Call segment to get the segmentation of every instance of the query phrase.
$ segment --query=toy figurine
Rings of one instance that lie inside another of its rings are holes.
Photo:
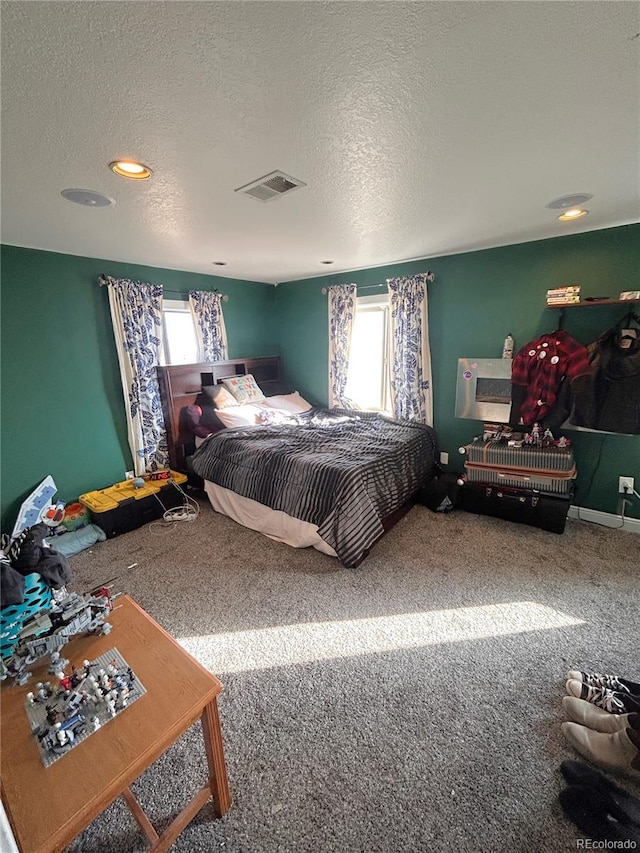
[[[81,667],[72,667],[72,675],[67,676],[62,668],[55,671],[59,682],[54,688],[50,682],[38,682],[35,691],[26,695],[25,708],[33,734],[38,738],[43,763],[47,766],[105,723],[114,718],[138,697],[144,689],[136,682],[132,669],[117,656],[117,651],[113,649],[93,663],[85,659]]]
[[[74,690],[65,702],[65,714],[73,714],[84,704],[88,701],[88,697],[86,693],[82,693]]]
[[[540,446],[541,442],[541,429],[539,423],[534,423],[531,432],[532,444],[536,446]]]
[[[62,657],[58,651],[56,649],[50,653],[50,659],[51,661],[48,670],[49,674],[55,674],[59,671],[64,669],[69,664],[69,660]]]
[[[543,446],[551,446],[554,442],[554,438],[553,434],[549,428],[546,428],[543,434],[542,441]]]
[[[97,679],[94,675],[89,675],[86,681],[86,686],[89,693],[97,700],[102,700],[102,693],[99,686]]]
[[[62,714],[60,710],[54,705],[46,705],[46,718],[49,725],[53,726],[57,723],[62,723]]]
[[[45,702],[48,700],[49,696],[44,684],[41,682],[36,683],[36,691],[35,702]]]
[[[99,681],[100,687],[104,694],[108,693],[111,688],[111,683],[105,671],[102,668],[99,672]]]
[[[85,676],[84,677],[84,672],[79,672],[74,665],[72,667],[72,671],[70,677],[70,683],[72,688],[76,688],[83,680]]]
[[[57,679],[58,677],[60,687],[64,692],[68,692],[72,689],[71,680],[70,676],[65,675],[64,670],[56,674]]]
[[[67,732],[62,729],[62,724],[58,721],[54,726],[56,739],[57,739],[59,746],[65,746],[70,742],[70,738]]]
[[[18,659],[12,657],[7,659],[6,669],[7,675],[12,677],[16,685],[21,686],[25,684],[31,677],[32,673],[27,670],[27,657]]]
[[[120,710],[124,709],[127,705],[129,693],[129,689],[126,687],[118,692],[118,697],[116,701],[116,709]]]
[[[9,675],[13,676],[17,684],[24,684],[31,674],[26,672],[26,667],[46,654],[51,654],[51,665],[50,672],[55,672],[68,663],[60,656],[59,651],[73,635],[80,633],[108,634],[112,627],[106,620],[113,607],[112,598],[107,587],[99,587],[86,594],[71,593],[60,601],[54,601],[49,608],[39,611],[25,621],[18,635],[18,641],[6,666]]]

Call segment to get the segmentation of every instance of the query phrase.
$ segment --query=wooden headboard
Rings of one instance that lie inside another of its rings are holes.
[[[192,441],[193,437],[184,431],[184,421],[181,417],[182,410],[186,407],[195,404],[203,386],[219,384],[222,379],[251,373],[266,396],[274,395],[283,392],[280,369],[280,360],[278,356],[271,357],[239,359],[210,363],[200,363],[158,367],[158,377],[168,445],[170,468],[179,471],[186,471],[186,461],[185,444]]]

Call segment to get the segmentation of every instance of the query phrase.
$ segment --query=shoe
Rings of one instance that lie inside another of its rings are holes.
[[[580,754],[593,763],[603,768],[625,773],[634,778],[640,778],[640,751],[631,740],[628,733],[629,728],[610,734],[596,732],[586,727],[573,722],[564,722],[561,727],[564,736]]]
[[[585,700],[571,695],[562,698],[562,704],[565,711],[570,720],[598,732],[611,733],[622,730],[628,726],[630,714],[626,713],[620,714],[612,713]]]
[[[564,760],[560,766],[562,774],[569,785],[574,786],[588,787],[599,795],[602,803],[606,797],[609,812],[615,820],[635,824],[640,832],[640,800],[629,792],[616,784],[599,771],[580,761],[570,760]]]
[[[569,671],[567,674],[567,680],[576,680],[581,681],[591,687],[598,687],[629,694],[640,695],[640,684],[621,677],[606,674],[590,673],[579,671]]]
[[[612,691],[605,688],[591,687],[578,680],[569,680],[566,684],[566,689],[568,694],[587,701],[613,714],[624,714],[640,709],[640,699]]]
[[[610,847],[636,849],[640,841],[640,828],[635,822],[624,819],[620,820],[618,816],[620,814],[611,798],[601,793],[591,786],[571,785],[559,793],[559,800],[566,817],[573,822],[581,832],[594,841],[593,847]]]

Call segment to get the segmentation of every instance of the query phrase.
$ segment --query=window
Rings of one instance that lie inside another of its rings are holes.
[[[387,294],[368,297],[358,297],[350,353],[346,395],[364,409],[390,412],[391,408],[389,384],[389,365],[390,343],[389,320],[389,300]]]
[[[188,301],[164,299],[163,304],[163,337],[164,363],[170,365],[196,363],[200,359],[198,342],[193,318]]]

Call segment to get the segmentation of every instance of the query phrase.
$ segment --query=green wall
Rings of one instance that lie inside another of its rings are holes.
[[[1,433],[2,479],[1,483],[2,531],[11,532],[20,503],[48,473],[57,481],[59,499],[70,500],[87,491],[102,488],[124,478],[124,471],[132,468],[118,364],[110,317],[107,288],[96,285],[100,273],[164,285],[166,298],[185,298],[189,289],[209,290],[217,288],[230,297],[223,307],[229,343],[229,358],[279,354],[273,318],[275,288],[264,284],[5,246],[1,247],[2,296]]]
[[[433,270],[437,279],[429,285],[429,318],[433,371],[435,424],[442,450],[449,452],[449,468],[462,469],[463,459],[456,449],[481,431],[481,422],[454,418],[457,359],[461,357],[500,358],[503,341],[508,331],[514,335],[516,349],[539,335],[557,328],[558,312],[545,307],[546,290],[568,284],[581,284],[583,296],[608,296],[616,299],[621,291],[640,287],[640,224],[488,250],[398,264],[279,285],[276,292],[281,357],[285,373],[297,389],[319,403],[327,401],[327,297],[320,291],[331,284],[355,282],[362,296],[384,291],[386,278]],[[579,474],[575,502],[581,506],[611,513],[618,513],[617,476],[633,475],[640,486],[640,437],[567,431],[574,444]],[[565,329],[585,344],[616,323],[626,310],[622,305],[566,309]],[[640,519],[640,502],[636,498],[626,514]]]
[[[558,314],[545,308],[545,293],[548,288],[573,283],[582,284],[582,294],[617,296],[621,290],[638,289],[640,264],[640,224],[447,257],[398,264],[270,287],[263,284],[5,246],[1,248],[2,295],[1,436],[2,470],[1,495],[3,531],[11,529],[20,503],[48,473],[56,479],[59,499],[71,500],[83,492],[117,482],[131,466],[119,372],[106,291],[95,283],[100,273],[163,284],[167,297],[186,296],[188,289],[220,289],[231,298],[223,305],[231,358],[281,354],[285,374],[293,386],[315,402],[327,403],[327,298],[320,290],[331,283],[355,282],[364,296],[385,291],[385,278],[433,269],[437,279],[429,287],[429,314],[433,367],[435,423],[442,449],[450,453],[450,468],[462,468],[457,448],[479,432],[482,423],[454,418],[456,364],[459,356],[500,357],[504,336],[511,331],[518,347],[556,326]],[[640,485],[640,437],[572,432],[579,471],[577,505],[612,513],[618,512],[617,476],[632,475]],[[623,316],[621,306],[567,309],[566,329],[587,344]],[[640,502],[636,499],[626,514],[640,519]]]

